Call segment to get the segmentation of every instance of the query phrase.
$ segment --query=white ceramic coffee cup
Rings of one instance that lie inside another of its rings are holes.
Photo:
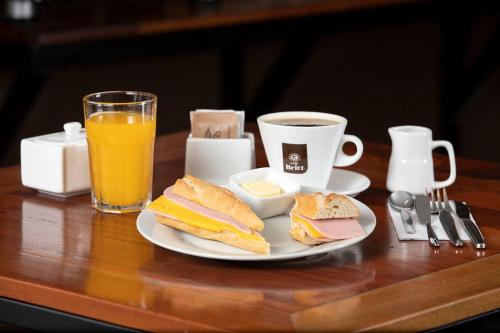
[[[353,164],[359,160],[363,151],[363,145],[359,137],[344,134],[347,123],[347,119],[342,116],[319,112],[292,111],[272,113],[260,116],[257,120],[269,165],[274,169],[282,172],[301,185],[316,188],[323,189],[327,186],[333,166],[347,166]],[[317,119],[335,122],[334,124],[313,127],[284,125],[276,124],[278,121],[287,119]],[[357,152],[353,155],[346,155],[341,148],[347,141],[356,144]]]

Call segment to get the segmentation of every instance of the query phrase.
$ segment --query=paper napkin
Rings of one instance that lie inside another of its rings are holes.
[[[408,234],[404,226],[403,221],[399,212],[391,207],[387,201],[387,208],[390,214],[399,240],[428,240],[427,229],[425,225],[419,222],[415,209],[410,212],[415,225],[415,234]],[[439,240],[449,240],[449,239],[440,222],[438,215],[431,215],[431,224],[435,233]],[[459,221],[456,221],[455,224],[460,238],[465,241],[470,240],[470,238]],[[450,204],[454,210],[455,208],[455,202],[450,200]],[[470,217],[473,222],[476,223],[471,215]]]

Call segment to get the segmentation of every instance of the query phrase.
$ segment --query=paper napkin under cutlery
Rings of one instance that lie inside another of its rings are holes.
[[[428,240],[427,229],[425,225],[419,222],[415,209],[410,212],[415,225],[415,233],[411,234],[407,233],[405,228],[399,211],[396,210],[387,203],[387,208],[390,214],[399,240]],[[450,240],[442,226],[438,215],[431,215],[431,224],[439,240]],[[470,238],[463,227],[460,222],[455,223],[459,235],[462,240],[469,241]],[[450,199],[450,204],[454,210],[455,208],[455,202]],[[472,221],[476,224],[476,223],[471,213],[470,217]]]

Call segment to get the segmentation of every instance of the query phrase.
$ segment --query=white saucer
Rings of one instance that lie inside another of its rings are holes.
[[[341,169],[333,168],[326,188],[324,189],[305,186],[301,186],[301,192],[309,193],[320,192],[326,194],[333,192],[354,197],[369,188],[371,184],[370,179],[366,176],[357,172]],[[214,183],[217,185],[224,188],[230,189],[229,183]]]
[[[333,168],[330,177],[327,187],[324,189],[302,186],[301,191],[310,193],[317,192],[327,193],[334,192],[338,194],[348,195],[354,197],[360,193],[368,189],[371,183],[369,178],[362,174],[352,171],[341,169]]]
[[[141,211],[137,219],[137,229],[142,236],[151,242],[161,247],[177,252],[199,257],[224,260],[243,261],[269,261],[286,260],[315,255],[343,248],[360,242],[372,233],[376,225],[376,217],[371,209],[356,199],[352,199],[353,203],[357,206],[360,212],[359,223],[365,232],[364,236],[321,244],[316,246],[309,246],[296,241],[289,236],[290,218],[287,214],[264,219],[265,227],[262,234],[271,246],[271,253],[267,255],[256,254],[218,242],[197,237],[156,222],[154,213],[148,210]]]

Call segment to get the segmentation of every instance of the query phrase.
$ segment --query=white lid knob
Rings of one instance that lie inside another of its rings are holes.
[[[80,122],[67,122],[69,123],[65,123],[63,127],[67,137],[79,135],[82,126]]]

